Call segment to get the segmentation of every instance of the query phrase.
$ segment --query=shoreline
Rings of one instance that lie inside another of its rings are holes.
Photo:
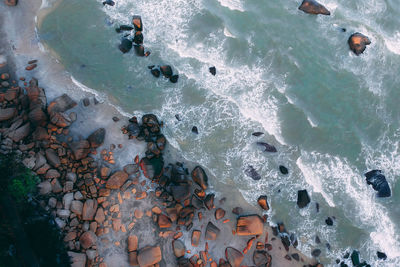
[[[52,100],[63,93],[71,94],[71,97],[76,100],[84,98],[86,94],[82,94],[79,88],[74,88],[70,85],[74,80],[67,76],[62,66],[57,64],[56,60],[43,52],[39,51],[39,41],[36,39],[34,31],[25,30],[26,36],[17,42],[14,58],[16,63],[16,72],[19,77],[31,76],[29,72],[23,71],[24,63],[31,59],[39,59],[38,68],[33,72],[40,82],[44,82],[44,85],[48,99]],[[76,124],[80,121],[86,121],[89,119],[97,119],[93,123],[98,129],[100,121],[106,129],[108,134],[103,147],[109,147],[112,143],[116,143],[120,142],[125,147],[132,147],[132,141],[127,142],[119,130],[122,126],[123,120],[116,124],[111,120],[111,114],[115,114],[119,112],[111,103],[102,103],[97,107],[91,104],[90,107],[96,109],[93,111],[89,111],[80,103],[77,108],[76,112],[79,117],[78,121],[70,126],[71,134],[87,136],[96,129],[90,126],[85,129],[81,126]],[[144,156],[144,147],[137,143],[137,147],[129,151],[122,151],[120,157],[116,156],[116,166],[122,167],[132,161],[136,153],[139,152],[140,156]],[[25,12],[28,12],[25,16],[30,18],[29,11],[34,14],[35,6],[39,1],[32,1],[31,6],[25,7]],[[62,90],[53,88],[57,88],[61,81],[51,82],[54,77],[60,78],[60,80],[69,87]],[[282,263],[276,266],[296,266],[294,263],[290,263],[282,258]],[[254,205],[247,204],[247,208],[252,208],[252,212],[259,212]],[[31,47],[18,46],[18,43],[30,43]],[[213,178],[211,184],[217,184],[217,180]],[[229,198],[228,201],[232,205],[235,200]],[[194,163],[189,163],[189,168],[193,169]],[[111,131],[113,140],[108,139]],[[185,240],[185,244],[190,240],[189,236]],[[272,230],[269,226],[269,231],[272,237]],[[15,9],[22,8],[19,4]],[[4,9],[8,7],[1,6],[0,9]],[[226,213],[231,213],[228,208]],[[22,10],[19,14],[24,14]],[[129,157],[125,157],[128,152]],[[28,40],[32,42],[23,42]],[[117,114],[119,118],[122,115]],[[14,17],[14,22],[17,20]],[[10,38],[17,41],[17,39]],[[273,252],[270,253],[274,256]],[[83,118],[79,118],[81,115]],[[241,247],[237,249],[243,249]]]

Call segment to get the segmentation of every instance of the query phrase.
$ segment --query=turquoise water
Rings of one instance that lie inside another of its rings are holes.
[[[322,250],[321,261],[328,265],[352,248],[360,249],[361,257],[374,266],[400,266],[400,153],[400,104],[400,79],[398,75],[400,68],[400,5],[395,1],[370,0],[360,1],[321,1],[331,12],[331,16],[311,16],[298,10],[301,1],[179,0],[118,0],[114,7],[103,7],[101,1],[89,0],[85,1],[65,0],[44,19],[39,31],[41,41],[55,51],[62,63],[75,79],[86,86],[107,94],[113,102],[129,113],[153,112],[162,117],[166,125],[166,134],[170,143],[187,159],[202,164],[219,180],[236,186],[249,202],[254,202],[261,193],[268,195],[272,205],[271,222],[284,221],[288,228],[296,232],[301,242],[301,250],[307,253],[318,246]],[[141,14],[144,26],[144,47],[152,53],[148,58],[137,58],[134,53],[122,54],[117,48],[122,36],[114,31],[121,24],[129,24],[133,14]],[[371,169],[383,169],[394,195],[388,199],[378,199],[371,187],[366,186],[363,173]],[[372,43],[361,56],[356,56],[348,49],[347,38],[356,30],[370,37]],[[147,65],[170,64],[180,76],[178,83],[174,85],[165,79],[152,77]],[[299,189],[307,189],[313,201],[305,210],[299,210],[295,205]],[[277,146],[278,154],[267,154],[255,145],[255,141],[264,141]],[[244,169],[251,164],[262,176],[262,180],[254,181],[245,175]],[[389,258],[386,262],[377,261],[376,250],[385,252]],[[327,227],[324,222],[327,216],[336,216],[334,227]],[[278,170],[280,164],[287,166],[290,172],[288,176],[281,175]],[[261,131],[266,134],[261,137],[250,136],[253,131]],[[207,70],[216,65],[217,75],[213,77]],[[191,134],[192,125],[198,126],[199,135]],[[322,239],[322,245],[316,245],[314,239],[316,234]],[[174,114],[180,114],[182,121],[178,123]],[[316,213],[315,202],[320,204],[320,212]],[[331,246],[331,250],[324,248],[327,241]]]

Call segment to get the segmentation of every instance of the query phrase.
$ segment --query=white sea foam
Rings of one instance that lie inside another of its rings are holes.
[[[245,10],[241,1],[242,0],[218,0],[218,1],[221,5],[222,6],[226,7],[232,10],[236,10],[242,12],[246,11]]]
[[[396,54],[400,55],[400,32],[396,32],[393,36],[394,37],[388,37],[384,38],[385,43],[387,48],[392,52]]]

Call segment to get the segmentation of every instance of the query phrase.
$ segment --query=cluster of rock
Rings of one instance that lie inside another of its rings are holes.
[[[129,25],[122,25],[120,26],[115,30],[119,33],[124,32],[130,32],[134,30],[133,38],[128,34],[124,35],[119,46],[120,51],[123,53],[127,53],[134,47],[135,52],[137,56],[143,57],[146,56],[146,57],[150,55],[149,51],[145,52],[145,50],[143,44],[144,38],[142,33],[143,29],[142,20],[140,16],[134,15],[132,19],[132,23],[133,27]]]
[[[161,73],[165,78],[166,78],[170,80],[171,83],[177,83],[178,79],[179,79],[179,75],[173,73],[172,67],[170,65],[166,65],[160,66],[150,65],[152,66],[148,66],[152,75],[157,78],[159,78]]]

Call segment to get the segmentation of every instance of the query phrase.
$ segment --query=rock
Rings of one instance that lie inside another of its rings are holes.
[[[218,208],[215,212],[215,219],[218,220],[222,219],[225,215],[225,210],[221,208]]]
[[[134,45],[135,52],[137,56],[143,57],[145,56],[144,47],[143,45]]]
[[[360,255],[358,251],[354,250],[351,255],[351,259],[353,264],[353,266],[359,266],[360,264]]]
[[[304,12],[309,14],[313,14],[317,15],[319,14],[326,15],[330,15],[330,11],[326,9],[326,7],[314,0],[303,0],[302,4],[300,5],[298,9],[303,11]]]
[[[51,183],[48,181],[44,181],[38,184],[39,194],[44,195],[49,194],[51,192],[52,188]]]
[[[210,222],[207,224],[205,236],[206,240],[215,240],[217,239],[220,232],[220,229],[217,227],[211,222]]]
[[[4,96],[5,99],[10,102],[15,100],[18,97],[20,88],[11,88],[7,90]],[[3,87],[9,87],[9,84],[7,85],[8,82],[4,82],[2,83]]]
[[[68,219],[71,213],[69,210],[63,209],[58,209],[57,212],[57,216],[62,219]]]
[[[387,259],[387,255],[385,253],[377,251],[377,256],[379,259],[386,260]]]
[[[314,257],[316,257],[320,256],[321,252],[321,250],[319,249],[314,249],[311,253],[311,255]]]
[[[53,167],[58,168],[61,164],[61,162],[59,158],[57,152],[50,148],[48,150],[47,148],[45,152],[47,160]]]
[[[136,251],[138,248],[138,237],[135,235],[130,235],[128,238],[128,252]]]
[[[37,66],[37,64],[33,64],[28,66],[25,68],[25,70],[30,71],[36,68]]]
[[[198,166],[196,166],[191,173],[191,176],[194,182],[195,182],[204,190],[206,190],[208,186],[208,178],[206,173],[202,167]]]
[[[48,120],[47,116],[40,106],[38,106],[30,111],[28,115],[28,117],[32,124],[36,126],[44,126],[47,124],[47,120]]]
[[[134,25],[135,31],[143,32],[143,28],[141,16],[135,15],[134,15],[132,19],[132,24]]]
[[[371,44],[371,42],[368,37],[360,33],[356,32],[349,37],[348,42],[350,49],[351,50],[357,55],[359,55],[365,51],[366,47],[366,46]]]
[[[51,137],[50,136],[45,128],[41,127],[36,127],[35,131],[32,133],[32,137],[34,141],[40,141],[47,140]]]
[[[332,226],[333,225],[333,221],[331,217],[328,217],[325,221],[328,226]]]
[[[7,108],[3,109],[0,109],[0,122],[8,120],[12,118],[17,115],[17,110],[14,108]]]
[[[100,225],[104,222],[105,218],[105,216],[104,211],[102,207],[99,207],[97,210],[96,214],[94,219],[95,219],[96,222]]]
[[[263,195],[259,197],[257,201],[261,208],[267,211],[269,210],[269,204],[268,206],[267,196],[265,195]]]
[[[171,83],[177,83],[179,78],[179,75],[172,75],[169,79]]]
[[[158,68],[154,68],[150,70],[151,73],[154,77],[159,78],[160,77],[160,73],[161,73],[159,69]]]
[[[167,216],[163,214],[162,214],[158,215],[158,217],[157,222],[159,227],[162,228],[168,228],[172,226],[172,222],[170,218]]]
[[[50,122],[58,127],[63,128],[70,126],[72,122],[70,118],[67,114],[60,112],[55,112],[50,114]]]
[[[126,172],[129,175],[133,174],[139,171],[139,166],[136,164],[129,164],[125,165],[123,169],[125,173]]]
[[[132,48],[132,41],[126,38],[124,38],[121,40],[121,44],[119,45],[119,49],[122,53],[126,53],[130,51]]]
[[[272,257],[264,250],[255,250],[253,254],[253,261],[256,266],[261,266],[270,267],[272,261]]]
[[[27,123],[25,124],[14,131],[10,133],[9,132],[9,137],[16,143],[22,140],[29,135],[31,129],[30,124],[31,123]]]
[[[252,133],[252,135],[258,137],[264,134],[263,132],[256,132]]]
[[[114,6],[115,4],[115,2],[111,0],[107,0],[102,2],[103,6],[105,5]]]
[[[75,160],[80,160],[84,158],[89,154],[90,150],[89,151],[90,146],[89,142],[86,140],[80,140],[82,141],[72,142],[70,145],[70,149],[72,150]]]
[[[46,174],[45,177],[47,179],[55,179],[60,177],[61,176],[59,172],[57,170],[53,169],[49,169]]]
[[[200,133],[198,131],[198,130],[197,126],[193,126],[191,131],[196,134]]]
[[[247,176],[248,176],[254,180],[260,180],[261,178],[261,177],[258,173],[254,168],[252,165],[248,165],[244,172]]]
[[[125,183],[128,178],[128,174],[122,171],[119,171],[115,173],[107,180],[106,184],[106,188],[111,189],[118,189]]]
[[[297,204],[300,209],[306,207],[310,202],[310,198],[308,194],[307,190],[303,189],[305,190],[299,190],[298,193]]]
[[[183,257],[185,254],[186,248],[183,242],[179,240],[174,240],[173,242],[172,240],[172,245],[174,253],[174,255],[178,258]]]
[[[214,76],[216,75],[216,67],[214,66],[209,68],[209,72]]]
[[[288,174],[288,170],[285,166],[281,165],[279,167],[280,172],[285,175]]]
[[[92,231],[88,231],[84,233],[83,233],[80,238],[79,241],[80,241],[80,245],[85,249],[87,249],[91,247],[96,244],[97,238],[94,232]]]
[[[131,251],[133,252],[129,252],[128,257],[129,265],[132,266],[137,266],[139,265],[137,257],[137,253],[138,255],[137,251]]]
[[[5,0],[5,4],[9,6],[16,6],[18,2],[18,0]]]
[[[95,259],[97,253],[96,250],[92,249],[90,249],[86,251],[87,258],[92,261]]]
[[[140,266],[151,266],[161,261],[162,260],[162,256],[160,247],[159,246],[155,246],[153,247],[149,246],[140,250],[138,254],[138,262]]]
[[[368,185],[372,185],[373,189],[378,192],[377,196],[380,197],[390,197],[391,195],[391,191],[388,183],[384,175],[383,175],[381,170],[373,170],[366,173],[365,174],[366,180]]]
[[[242,212],[243,214],[243,209],[240,207],[236,207],[232,209],[232,213],[238,215],[240,215]]]
[[[170,65],[165,65],[160,67],[161,73],[165,76],[163,77],[170,78],[173,74],[173,73],[172,69]]]
[[[97,210],[97,201],[92,199],[87,199],[84,204],[82,214],[82,220],[87,220],[89,221],[93,220],[95,214]]]
[[[149,179],[159,178],[162,174],[164,163],[162,156],[158,157],[155,157],[151,159],[146,158],[148,157],[143,158],[140,162],[140,166],[142,170],[145,177]]]
[[[201,231],[197,230],[193,230],[191,238],[191,243],[193,247],[197,247],[199,244],[201,235]]]
[[[92,133],[87,139],[89,141],[90,145],[92,148],[96,148],[100,147],[103,143],[105,138],[106,130],[103,128],[99,128],[99,129]]]
[[[275,146],[271,145],[267,144],[269,143],[261,142],[257,142],[256,144],[260,146],[263,146],[265,148],[264,152],[273,152],[271,153],[277,152],[277,148],[276,150]]]
[[[5,67],[7,64],[7,58],[3,55],[0,54],[0,68]],[[3,73],[5,74],[1,74],[3,75],[7,74],[8,76],[8,73]],[[1,77],[0,78],[4,80],[6,80]]]
[[[214,202],[215,194],[208,194],[205,199],[204,202],[204,203],[208,210],[210,210],[214,208]]]
[[[63,201],[64,209],[70,209],[71,205],[72,202],[74,198],[74,194],[72,193],[68,193],[63,196]]]
[[[142,32],[136,32],[134,36],[133,42],[136,44],[141,45],[139,44],[143,44],[143,36]]]
[[[59,112],[64,112],[76,106],[77,104],[75,101],[70,98],[67,94],[63,94],[63,95],[55,99],[48,105],[47,110],[49,114]]]
[[[232,267],[240,267],[242,262],[244,258],[243,254],[239,251],[234,248],[230,247],[227,247],[225,251],[225,256],[227,260]]]
[[[70,257],[71,263],[71,267],[85,267],[86,265],[86,255],[83,253],[78,253],[70,251],[68,251],[68,256]]]
[[[257,235],[261,235],[263,232],[263,222],[262,218],[257,215],[250,215],[246,216],[241,216],[237,219],[236,230],[237,234],[240,236]]]
[[[127,128],[128,131],[130,135],[135,136],[133,137],[138,137],[140,133],[141,129],[138,123],[130,123]]]
[[[81,215],[82,215],[83,208],[83,204],[82,202],[77,200],[73,200],[71,203],[71,207],[70,208],[71,212],[75,213],[75,214],[80,216]]]

